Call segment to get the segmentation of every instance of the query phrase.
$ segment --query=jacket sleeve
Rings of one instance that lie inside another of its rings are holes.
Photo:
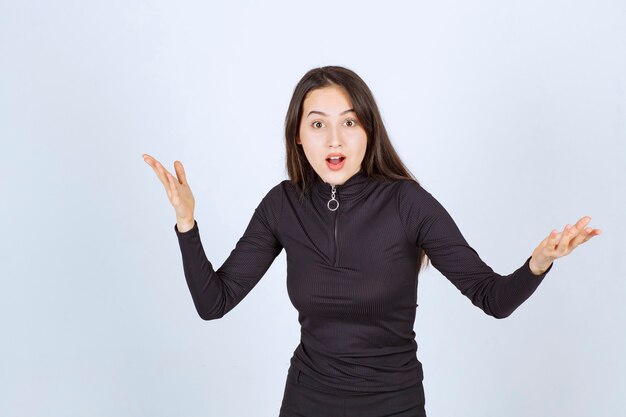
[[[182,233],[174,226],[181,252],[184,274],[196,309],[200,317],[205,320],[219,319],[235,307],[252,289],[264,275],[283,248],[278,235],[277,228],[282,207],[282,194],[281,183],[270,190],[255,209],[246,229],[221,267],[215,271],[205,253],[201,242],[197,220],[191,230]]]
[[[469,298],[474,305],[480,308],[487,314],[496,318],[506,318],[530,296],[552,268],[553,264],[541,275],[534,275],[529,267],[530,255],[523,265],[509,275],[503,276],[494,272],[479,256],[477,252],[466,241],[453,219],[443,206],[427,191],[414,181],[403,181],[399,195],[399,211],[410,241],[425,251],[433,266],[445,276],[464,295]]]

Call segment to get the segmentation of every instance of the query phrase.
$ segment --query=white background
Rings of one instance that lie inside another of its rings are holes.
[[[622,1],[524,1],[363,2],[45,1],[0,1],[0,162],[4,171],[0,209],[0,417],[11,416],[278,416],[289,360],[300,338],[296,312],[286,295],[284,250],[252,292],[224,319],[206,322],[197,317],[183,274],[181,257],[174,230],[175,214],[159,181],[141,154],[150,153],[173,171],[173,160],[183,161],[196,201],[196,216],[207,255],[217,269],[233,248],[263,195],[286,176],[283,123],[292,90],[304,73],[315,66],[343,65],[357,72],[373,90],[395,148],[416,177],[450,212],[470,244],[495,271],[507,275],[520,266],[547,234],[587,215],[603,233],[558,261],[533,296],[505,320],[494,320],[475,307],[432,266],[420,276],[416,329],[419,359],[424,365],[427,414],[431,417],[450,416],[622,416],[626,414],[625,262],[626,70],[626,4]]]

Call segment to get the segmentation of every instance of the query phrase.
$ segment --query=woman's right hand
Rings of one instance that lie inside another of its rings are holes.
[[[162,164],[147,154],[143,154],[144,161],[150,165],[163,185],[170,201],[175,210],[177,222],[179,224],[191,225],[187,228],[191,229],[194,224],[194,216],[195,200],[188,183],[182,163],[178,161],[173,162],[178,179],[176,178],[164,168]]]

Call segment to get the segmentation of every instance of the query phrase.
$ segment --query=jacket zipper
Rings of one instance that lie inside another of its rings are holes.
[[[338,210],[339,206],[339,202],[336,200],[335,195],[337,191],[335,185],[331,185],[331,199],[328,201],[327,206],[330,210],[335,212],[334,219],[334,261],[333,265],[338,266],[339,251],[337,239],[337,229],[338,221],[337,221],[339,213]]]

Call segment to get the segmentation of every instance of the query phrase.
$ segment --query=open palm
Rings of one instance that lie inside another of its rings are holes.
[[[167,171],[160,162],[147,154],[143,154],[144,161],[150,165],[163,185],[170,201],[176,212],[176,219],[188,222],[193,221],[194,217],[195,200],[188,183],[182,163],[179,161],[174,161],[174,167],[176,172],[177,178]]]

